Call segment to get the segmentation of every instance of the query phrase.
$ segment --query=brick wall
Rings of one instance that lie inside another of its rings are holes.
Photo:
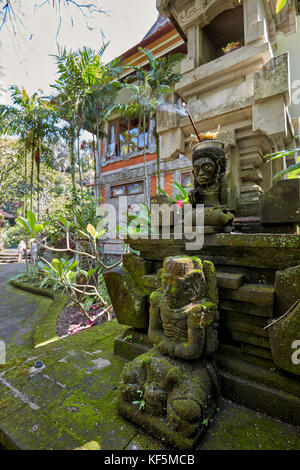
[[[166,173],[165,176],[164,186],[164,190],[168,195],[172,197],[173,195],[173,189],[172,185],[173,181],[173,173]]]
[[[150,195],[151,196],[155,195],[157,192],[157,178],[156,176],[152,176],[151,178],[151,182]]]

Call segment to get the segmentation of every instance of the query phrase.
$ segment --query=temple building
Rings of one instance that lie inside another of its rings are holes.
[[[300,106],[300,73],[297,48],[300,39],[299,24],[300,2],[289,0],[281,12],[276,15],[276,0],[157,0],[158,18],[141,42],[123,54],[123,65],[147,66],[147,59],[140,48],[148,48],[157,58],[171,53],[182,52],[186,55],[181,64],[182,79],[175,85],[172,99],[175,104],[185,103],[194,118],[198,131],[202,133],[219,131],[218,138],[224,142],[227,162],[227,182],[229,190],[229,209],[234,212],[237,220],[248,218],[259,219],[259,199],[273,184],[273,178],[276,173],[295,163],[297,156],[293,155],[285,159],[266,161],[265,155],[284,149],[293,148],[298,145]],[[146,133],[140,131],[139,119],[128,120],[122,115],[108,122],[105,130],[108,137],[103,141],[101,159],[96,165],[95,192],[98,198],[117,207],[120,196],[127,196],[129,206],[139,202],[145,202],[161,188],[171,195],[174,189],[172,183],[177,182],[187,188],[192,182],[192,147],[189,142],[193,129],[188,118],[172,112],[158,111],[157,116],[161,158],[160,181],[157,180],[157,169],[154,137],[152,133],[153,123],[148,121]],[[106,252],[112,254],[122,253],[122,243],[113,239],[106,247]],[[122,90],[118,99],[120,103],[125,103],[129,96]],[[145,139],[147,149],[145,166],[144,147]],[[129,74],[128,69],[122,78]]]

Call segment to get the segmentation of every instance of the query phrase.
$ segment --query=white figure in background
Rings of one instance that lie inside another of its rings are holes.
[[[23,240],[22,239],[19,243],[18,248],[18,262],[21,262],[26,250],[26,242]]]
[[[32,239],[31,242],[31,260],[33,264],[34,262],[34,265],[37,261],[37,249],[38,251],[37,243],[35,239]]]

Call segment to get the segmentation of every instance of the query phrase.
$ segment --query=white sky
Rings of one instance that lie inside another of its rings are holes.
[[[21,13],[26,29],[19,24],[18,29],[18,34],[14,35],[4,28],[0,31],[0,61],[4,74],[1,80],[6,88],[12,85],[24,86],[27,91],[31,94],[38,89],[42,89],[45,94],[51,93],[51,89],[49,85],[55,81],[55,59],[48,54],[57,54],[57,43],[73,50],[87,46],[97,49],[101,47],[102,43],[101,28],[105,36],[105,40],[111,42],[105,54],[105,60],[107,61],[121,54],[139,42],[157,19],[156,0],[94,0],[93,3],[106,10],[108,14],[95,14],[89,24],[96,27],[91,31],[86,27],[81,14],[74,7],[64,8],[63,13],[63,21],[58,37],[56,36],[59,20],[57,13],[50,5],[46,5],[34,11],[32,5],[43,2],[40,0],[19,0],[22,7]],[[6,96],[5,102],[9,105],[10,99]],[[74,23],[72,28],[70,17],[73,17]]]

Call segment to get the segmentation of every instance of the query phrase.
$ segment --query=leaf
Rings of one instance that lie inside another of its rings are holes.
[[[158,187],[158,191],[168,199],[169,201],[174,203],[175,202],[163,189],[159,188]]]
[[[59,259],[54,258],[52,261],[52,266],[57,273],[61,275],[62,274],[63,266],[63,265]]]
[[[287,1],[288,0],[277,0],[276,9],[276,13],[278,13],[282,10],[285,5]]]
[[[27,235],[31,235],[31,231],[27,221],[21,217],[20,217],[16,219],[16,222],[22,227],[20,227],[23,232]]]
[[[44,224],[37,224],[33,227],[33,231],[36,236],[39,233],[44,230]]]
[[[87,278],[90,279],[93,274],[95,273],[96,269],[97,268],[91,268],[93,269],[89,269],[87,274],[88,274]]]
[[[296,174],[295,173],[296,171],[300,172],[300,162],[298,162],[298,163],[291,166],[277,173],[273,178],[275,180],[281,177],[281,176],[288,175],[292,173]]]
[[[31,228],[32,230],[33,228],[36,223],[36,217],[34,213],[29,210],[27,212],[27,219],[28,223]]]
[[[96,235],[96,230],[94,226],[90,224],[87,225],[87,230],[90,235],[91,235],[94,240]]]

